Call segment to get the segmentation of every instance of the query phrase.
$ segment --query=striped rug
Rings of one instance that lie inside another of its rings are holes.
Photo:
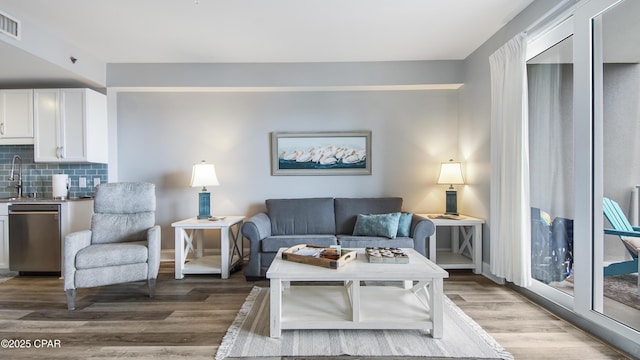
[[[265,358],[329,356],[339,357],[346,356],[375,357],[413,357],[443,359],[514,359],[496,341],[449,299],[445,296],[443,300],[444,306],[444,335],[442,339],[432,339],[426,331],[414,330],[284,330],[280,339],[269,338],[269,288],[254,287],[242,307],[233,324],[228,330],[216,355],[216,360],[243,358]]]

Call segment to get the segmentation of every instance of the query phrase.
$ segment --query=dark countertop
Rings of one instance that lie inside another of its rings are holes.
[[[0,203],[61,203],[75,201],[80,201],[93,200],[93,198],[84,198],[86,197],[79,198],[75,198],[59,199],[40,197],[42,198],[21,197],[23,198],[0,198]]]

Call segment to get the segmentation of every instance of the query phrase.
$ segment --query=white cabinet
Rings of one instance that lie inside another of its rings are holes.
[[[33,90],[29,89],[22,89],[18,90],[0,90],[0,145],[30,144],[34,144],[33,117]]]
[[[108,155],[107,119],[106,96],[89,89],[34,89],[34,122],[35,134],[34,157],[35,162],[84,162],[107,163]]]

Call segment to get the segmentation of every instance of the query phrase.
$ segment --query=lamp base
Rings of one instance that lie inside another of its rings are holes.
[[[199,195],[199,214],[196,219],[206,219],[211,218],[210,203],[210,193],[208,192],[200,192]]]
[[[447,190],[446,193],[446,209],[445,214],[448,215],[459,215],[457,211],[457,191],[455,190]]]

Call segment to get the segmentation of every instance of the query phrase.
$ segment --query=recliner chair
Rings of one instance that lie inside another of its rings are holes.
[[[148,183],[106,183],[98,186],[95,195],[91,229],[69,234],[64,238],[64,263],[63,267],[64,285],[69,310],[75,310],[76,289],[100,286],[135,281],[148,280],[149,296],[153,298],[160,262],[161,238],[160,226],[155,224],[155,212],[156,206],[155,185]]]

